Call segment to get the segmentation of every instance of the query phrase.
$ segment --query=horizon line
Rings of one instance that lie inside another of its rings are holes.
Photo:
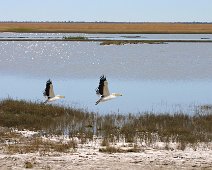
[[[190,22],[177,22],[179,21],[173,22],[162,22],[164,21],[160,22],[160,21],[155,22],[149,21],[151,22],[146,21],[142,22],[137,22],[133,21],[133,22],[112,21],[0,21],[0,23],[123,23],[134,24],[138,24],[149,23],[149,24],[153,23],[157,24],[155,23],[168,23],[173,24],[177,23],[186,24],[212,24],[212,22],[200,22],[196,21]]]

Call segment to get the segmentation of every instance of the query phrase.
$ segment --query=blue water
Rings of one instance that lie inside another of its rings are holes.
[[[195,106],[203,104],[211,104],[212,98],[212,91],[210,90],[212,86],[212,81],[157,81],[153,80],[149,81],[129,81],[117,80],[108,78],[110,91],[113,92],[117,92],[124,95],[108,102],[102,103],[96,106],[95,103],[98,97],[95,93],[95,89],[98,84],[98,79],[53,79],[55,94],[65,95],[65,98],[53,103],[60,104],[77,108],[82,108],[91,111],[102,113],[137,113],[146,111],[159,112],[173,112],[171,113],[182,111],[192,113]],[[45,100],[42,94],[45,87],[45,81],[48,79],[36,79],[27,77],[15,76],[9,76],[1,75],[1,98],[12,97],[16,99],[22,99],[41,102]]]
[[[54,86],[55,94],[65,95],[66,98],[55,102],[55,104],[67,105],[78,108],[82,108],[104,114],[107,113],[135,113],[148,111],[159,112],[173,112],[183,111],[188,113],[192,113],[197,105],[212,104],[212,55],[212,47],[211,43],[179,43],[157,44],[145,44],[114,46],[100,46],[98,42],[38,42],[34,41],[26,42],[0,41],[0,76],[1,80],[0,89],[0,99],[10,97],[35,101],[44,101],[42,94],[47,80],[51,78]],[[113,100],[95,106],[95,103],[98,98],[95,93],[95,89],[98,85],[101,74],[106,74],[109,84],[110,92],[122,93],[124,95]]]

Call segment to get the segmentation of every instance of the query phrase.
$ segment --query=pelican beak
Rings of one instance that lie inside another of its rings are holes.
[[[117,94],[117,96],[122,96],[122,94]]]

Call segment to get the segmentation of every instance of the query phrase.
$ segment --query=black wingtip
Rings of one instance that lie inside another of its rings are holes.
[[[100,80],[106,80],[106,76],[103,74],[100,78]]]
[[[46,83],[52,84],[52,82],[50,78]]]

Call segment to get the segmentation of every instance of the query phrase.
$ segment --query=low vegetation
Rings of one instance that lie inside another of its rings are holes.
[[[108,153],[112,154],[110,153],[119,153],[134,152],[141,152],[141,148],[139,148],[135,143],[133,146],[129,147],[119,147],[107,145],[106,147],[102,147],[98,150],[101,152]]]
[[[180,143],[180,148],[183,149],[188,144],[194,145],[199,142],[212,142],[212,111],[211,107],[203,107],[199,108],[194,115],[190,115],[182,113],[170,114],[167,113],[155,114],[149,112],[138,114],[130,114],[126,115],[116,114],[100,115],[83,110],[74,108],[48,104],[46,105],[39,103],[20,100],[6,99],[1,101],[0,102],[0,126],[7,128],[27,129],[31,130],[40,131],[40,135],[44,134],[49,135],[53,134],[56,135],[66,134],[70,137],[78,137],[82,142],[92,138],[95,135],[103,138],[102,145],[102,152],[124,152],[121,150],[114,151],[114,148],[110,144],[124,139],[126,142],[135,144],[144,142],[148,145],[159,141],[167,143],[172,142],[176,142]],[[42,143],[37,137],[35,140],[31,140],[27,147],[18,148],[18,152],[28,152],[25,150],[32,148],[37,148],[34,146],[39,146],[38,149],[42,145],[45,150],[51,150],[53,147],[55,151],[61,152],[75,147],[73,143],[62,145],[64,144],[54,144],[54,148],[52,143]],[[0,131],[2,137],[8,138],[12,138],[11,133],[9,137],[5,132]],[[12,152],[17,149],[14,145],[7,149]],[[14,133],[13,138],[18,138]]]
[[[61,153],[73,151],[76,149],[77,145],[74,141],[70,141],[66,143],[56,142],[50,141],[46,141],[39,137],[35,137],[31,139],[24,138],[26,139],[19,140],[18,144],[8,144],[6,147],[7,152],[11,154],[17,153],[22,154],[29,153],[38,152],[43,155],[44,155],[51,152],[63,152]]]
[[[16,100],[8,99],[4,99],[6,100],[0,101],[0,126],[7,127],[12,127],[20,129],[26,129],[38,131],[41,130],[47,133],[51,133],[59,135],[63,134],[64,129],[66,128],[70,131],[70,135],[74,135],[77,133],[86,132],[87,127],[85,126],[91,124],[93,113],[86,112],[86,110],[77,109],[68,107],[64,107],[56,105],[45,105],[42,103],[33,102],[21,100],[20,101]],[[86,133],[86,137],[91,137],[91,133]]]
[[[27,161],[25,162],[25,166],[23,167],[28,168],[33,168],[33,164],[31,162]]]
[[[133,44],[166,44],[170,42],[191,42],[189,43],[195,42],[204,43],[202,42],[206,43],[205,42],[211,43],[212,41],[212,40],[203,41],[199,40],[107,40],[103,41],[99,44],[102,45],[118,45]]]
[[[99,44],[102,45],[118,45],[133,44],[145,44],[143,43],[150,44],[161,44],[166,43],[166,41],[160,40],[106,40],[104,41],[103,41]]]
[[[76,37],[70,36],[64,36],[63,39],[66,40],[78,40],[76,41],[84,40],[88,40],[88,38],[87,37],[79,36],[74,36]]]

